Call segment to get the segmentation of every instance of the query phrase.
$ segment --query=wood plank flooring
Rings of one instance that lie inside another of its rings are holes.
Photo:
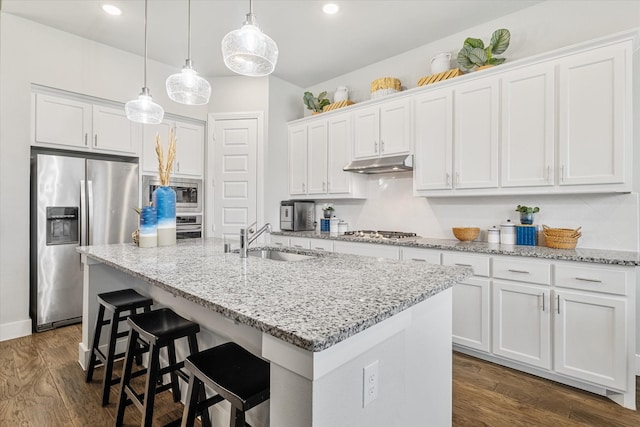
[[[77,362],[77,346],[82,337],[80,324],[0,343],[0,427],[112,426],[114,422],[118,386],[112,388],[111,403],[106,407],[100,407],[101,367],[97,370],[92,383],[84,383],[84,373]],[[628,410],[603,397],[552,382],[454,352],[453,359],[453,426],[493,426],[497,427],[534,426],[559,426],[640,427],[640,412]],[[162,392],[156,400],[154,425],[163,425],[180,417],[183,405],[172,402],[170,392]],[[125,426],[136,426],[140,424],[139,412],[130,406],[126,411]],[[637,387],[640,395],[640,380]]]

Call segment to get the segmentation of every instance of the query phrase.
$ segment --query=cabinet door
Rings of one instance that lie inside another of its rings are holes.
[[[490,306],[489,279],[472,277],[460,283],[456,283],[453,287],[453,335],[452,339],[454,343],[486,352],[490,352],[490,333],[489,324],[490,318],[489,314]]]
[[[548,287],[525,285],[495,280],[493,284],[493,353],[515,360],[535,366],[547,369],[551,369],[551,322],[550,291]]]
[[[327,192],[333,194],[347,193],[351,192],[351,183],[352,173],[343,171],[344,166],[351,160],[353,147],[352,128],[352,115],[349,113],[332,117],[328,121],[328,149]]]
[[[559,62],[559,118],[558,129],[559,141],[560,185],[599,184],[623,183],[625,179],[625,165],[631,166],[624,161],[631,154],[625,151],[626,143],[631,137],[631,118],[629,114],[632,94],[629,81],[631,74],[630,42],[597,49],[571,56]]]
[[[454,92],[455,126],[454,136],[455,188],[496,188],[498,184],[498,114],[499,110],[498,81],[496,77],[492,77],[458,86]]]
[[[289,193],[293,195],[304,195],[307,191],[307,124],[292,126],[289,129],[288,147],[289,163]]]
[[[276,246],[289,246],[290,242],[290,238],[286,236],[276,235],[271,234],[270,237],[270,244]]]
[[[175,122],[176,153],[176,160],[174,163],[174,175],[179,176],[196,177],[203,178],[204,150],[204,126],[189,123]],[[161,141],[168,143],[168,132],[165,138],[161,137]]]
[[[441,264],[441,254],[438,250],[416,248],[406,247],[401,248],[402,254],[402,259],[405,260],[422,261],[434,264]]]
[[[605,386],[623,390],[627,388],[625,374],[627,367],[626,349],[627,345],[627,313],[626,302],[623,298],[576,292],[555,291],[556,309],[554,351],[555,356],[554,365],[557,372]]]
[[[331,240],[321,239],[310,239],[310,249],[327,251],[328,252],[332,252],[333,250],[333,243]]]
[[[531,186],[553,186],[554,157],[555,93],[554,68],[552,64],[542,64],[505,73],[502,78],[501,105],[502,152],[501,167],[501,186],[506,187]]]
[[[327,140],[327,124],[326,120],[319,120],[309,124],[307,128],[308,169],[308,194],[323,194],[327,193],[327,157],[328,153]]]
[[[91,124],[92,114],[92,108],[91,104],[38,93],[35,97],[35,131],[34,135],[36,143],[55,144],[86,149],[89,147],[89,139],[92,134]]]
[[[296,237],[290,237],[289,241],[289,245],[294,248],[301,249],[310,249],[310,239],[306,238]]]
[[[404,99],[396,101],[385,102],[380,105],[380,130],[379,149],[380,155],[386,156],[388,155],[409,153],[411,150],[411,131],[410,110],[411,106],[410,99]]]
[[[374,157],[379,155],[380,126],[380,115],[378,106],[366,108],[354,111],[354,158],[361,158]]]
[[[414,185],[416,190],[452,189],[453,117],[452,91],[446,89],[415,97],[415,140]]]
[[[93,134],[92,147],[97,150],[112,152],[124,153],[130,155],[138,155],[139,149],[139,125],[129,120],[126,116],[124,109],[97,105],[93,105]]]
[[[334,252],[381,258],[395,259],[395,260],[399,259],[399,247],[389,245],[385,245],[362,243],[357,243],[341,241],[335,241],[333,248]]]
[[[143,124],[142,153],[142,169],[143,173],[158,176],[158,160],[156,152],[156,136],[160,136],[160,141],[166,160],[166,156],[168,145],[168,138],[171,124],[167,122],[165,122],[158,124]]]

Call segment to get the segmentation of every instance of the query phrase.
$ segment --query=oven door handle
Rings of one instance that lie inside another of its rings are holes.
[[[202,231],[202,226],[200,225],[179,225],[178,224],[176,232],[197,232]]]

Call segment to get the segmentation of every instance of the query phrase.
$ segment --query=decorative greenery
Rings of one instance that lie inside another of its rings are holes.
[[[497,58],[492,55],[500,55],[505,52],[509,45],[510,39],[510,32],[506,29],[497,29],[492,36],[489,45],[486,47],[481,39],[469,38],[466,39],[462,48],[458,54],[457,60],[460,66],[467,71],[473,68],[488,65],[498,65],[504,63],[506,58]]]
[[[329,98],[326,98],[327,92],[325,91],[319,94],[317,98],[310,92],[304,92],[303,100],[307,108],[315,112],[322,112],[324,107],[330,104]]]
[[[516,211],[521,213],[525,213],[530,214],[536,213],[540,211],[539,207],[530,207],[523,205],[518,205],[515,210]]]
[[[333,208],[332,204],[328,203],[327,204],[326,203],[322,209],[324,211],[332,211],[334,210],[334,206]]]

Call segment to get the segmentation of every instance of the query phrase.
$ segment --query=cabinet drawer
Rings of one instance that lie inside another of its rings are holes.
[[[627,295],[627,272],[623,270],[610,268],[602,268],[584,267],[584,263],[576,266],[562,264],[555,267],[555,286],[560,287],[592,291],[606,293],[623,295]]]
[[[447,253],[442,253],[442,265],[459,265],[473,268],[474,274],[476,276],[482,276],[489,277],[489,258],[488,256]]]
[[[525,261],[513,257],[509,258],[493,258],[493,271],[492,276],[495,278],[549,285],[551,284],[551,265],[545,262]]]
[[[434,264],[440,264],[440,252],[432,250],[406,247],[402,247],[402,260],[425,261]]]
[[[309,249],[310,247],[310,240],[307,238],[294,237],[290,237],[290,241],[289,245],[294,248],[301,249]]]
[[[322,250],[330,252],[334,251],[333,250],[333,243],[331,240],[319,239],[310,239],[310,249],[318,250]]]
[[[280,246],[289,246],[289,237],[285,236],[275,235],[270,235],[270,243],[271,245]]]

